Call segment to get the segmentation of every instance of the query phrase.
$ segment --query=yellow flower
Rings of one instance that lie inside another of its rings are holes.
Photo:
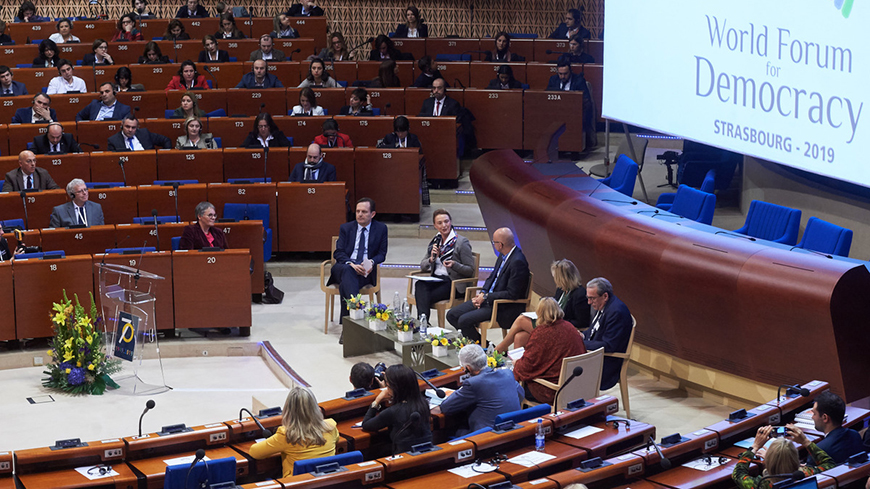
[[[381,313],[377,313],[376,316],[376,317],[378,320],[382,320],[383,318]]]
[[[85,339],[85,340],[87,343],[91,343],[93,339],[91,335],[88,335]]]
[[[63,357],[64,361],[69,361],[73,359],[74,355],[71,351],[66,351],[68,352],[65,352]]]
[[[93,371],[95,369],[95,365],[94,364],[90,364],[88,367],[88,370]]]
[[[438,346],[439,344],[439,343],[438,339],[434,339],[432,342],[432,346]]]
[[[449,342],[447,338],[441,338],[440,342],[442,346],[447,346]]]
[[[48,356],[52,356],[53,355],[53,351],[52,350],[48,350],[47,353]]]
[[[82,366],[81,361],[77,361],[76,363],[77,367],[81,367]]]
[[[491,357],[488,357],[487,360],[487,365],[494,368],[496,365],[495,359]]]
[[[70,370],[72,369],[68,368],[66,370],[65,368],[65,373],[68,374],[72,371]]]

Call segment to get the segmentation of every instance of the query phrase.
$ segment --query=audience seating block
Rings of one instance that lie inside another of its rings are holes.
[[[426,54],[427,46],[427,39],[423,38],[394,38],[392,40],[395,47],[404,54],[411,54],[415,60],[418,60]]]
[[[173,185],[143,185],[138,187],[139,203],[139,217],[152,216],[152,210],[157,210],[158,215],[176,215],[176,200]],[[177,199],[178,205],[178,214],[182,221],[195,219],[194,210],[196,205],[200,202],[207,200],[207,184],[188,184],[179,186]],[[160,249],[169,249],[168,245]]]
[[[267,89],[240,89],[230,88],[227,95],[227,113],[231,116],[257,116],[260,112],[265,112],[276,115],[282,115],[287,113],[286,100],[287,91],[283,88]],[[241,79],[240,75],[237,79]]]
[[[228,148],[241,147],[248,133],[254,130],[254,117],[248,117],[238,118],[234,117],[222,117],[218,118],[211,118],[205,121],[207,132],[211,132],[214,136],[222,138],[223,147]],[[223,179],[211,180],[212,182],[223,181]],[[288,136],[295,136],[291,132]]]
[[[439,71],[446,82],[448,87],[452,87],[456,89],[468,87],[470,78],[470,67],[471,63],[466,61],[435,61],[433,55],[433,61],[435,68]]]
[[[207,113],[215,110],[222,109],[226,110],[227,106],[227,91],[224,89],[215,89],[211,90],[198,90],[194,91],[198,101],[198,107]],[[180,102],[181,98],[185,92],[180,90],[166,91],[167,100],[165,109],[174,109],[180,107]],[[207,128],[209,123],[207,118],[204,122]],[[166,77],[167,84],[170,77]],[[171,134],[163,134],[169,137]]]
[[[343,117],[337,120],[339,125],[340,132],[345,133],[350,136],[353,142],[356,147],[366,146],[371,147],[376,147],[379,140],[389,133],[393,132],[393,117],[374,116],[376,117]]]
[[[10,169],[17,167],[17,159],[19,153],[27,148],[27,143],[31,143],[36,136],[42,135],[47,132],[47,125],[25,123],[27,124],[9,124],[7,127],[7,137],[9,152],[3,152],[4,156],[8,155],[10,161],[14,160],[16,163],[12,165],[4,164],[4,168],[8,167]],[[75,124],[67,124],[73,126],[72,131],[75,132]],[[52,174],[50,168],[48,173]]]
[[[90,254],[97,250],[111,249],[116,243],[115,225],[96,225],[85,228],[49,228],[41,230],[43,251],[63,251],[68,255],[85,255]]]
[[[153,247],[160,251],[167,251],[171,250],[171,238],[182,236],[183,228],[191,222],[182,222],[178,223],[160,224],[156,231],[154,225],[122,224],[116,226],[116,231],[119,236],[130,236],[129,243],[134,243],[136,247],[141,245]],[[150,216],[150,212],[146,213]]]
[[[426,160],[427,178],[432,179],[457,179],[459,175],[459,163],[457,157],[456,117],[409,117],[410,132],[417,135],[420,139],[422,148]]]
[[[378,76],[381,61],[357,61],[357,80],[369,82]],[[415,74],[415,63],[412,61],[396,61],[399,71],[398,75],[402,87],[409,87],[413,85]],[[354,80],[342,80],[350,83]]]
[[[85,143],[99,146],[99,150],[108,150],[108,138],[122,131],[122,121],[118,120],[106,120],[102,121],[81,121],[74,124],[68,123],[64,125],[64,132],[70,132],[66,126],[74,126],[78,141]],[[88,151],[93,149],[84,145],[81,150]],[[110,181],[108,180],[97,180],[100,181]],[[121,181],[122,179],[116,180]]]
[[[267,226],[273,230],[273,249],[277,250],[277,227],[278,223],[277,210],[276,183],[270,183],[232,184],[226,183],[214,183],[208,185],[208,200],[218,209],[223,209],[225,203],[237,203],[266,204],[270,206],[270,221]],[[238,248],[238,243],[233,242],[233,246]],[[223,223],[219,224],[223,228]]]
[[[523,92],[519,90],[479,90],[469,89],[464,92],[465,107],[470,110],[475,117],[475,133],[478,147],[483,148],[522,149],[523,143],[523,120],[520,116],[523,112]]]
[[[55,206],[60,205],[68,201],[65,190],[60,189],[27,193],[25,198],[27,203],[28,227],[32,229],[48,228],[50,216]],[[25,215],[22,199],[18,193],[0,193],[0,209],[4,210],[4,219],[23,219]]]
[[[372,88],[368,89],[369,103],[375,108],[381,109],[381,115],[385,116],[387,115],[394,116],[407,114],[405,103],[405,88]],[[350,97],[354,88],[348,87],[346,95],[346,105],[350,104]],[[414,115],[420,108],[415,108]],[[391,126],[388,132],[392,132],[392,126]],[[385,106],[389,103],[390,107]]]
[[[60,187],[65,188],[66,184],[74,178],[78,178],[88,181],[92,181],[90,167],[90,156],[86,153],[71,154],[37,155],[37,166],[48,170],[51,176]]]
[[[287,60],[301,60],[305,65],[305,60],[308,56],[318,54],[319,50],[315,52],[315,38],[300,37],[293,39],[274,39],[274,48],[283,51]],[[251,51],[259,48],[255,47],[248,52],[244,59],[248,59]],[[268,30],[262,32],[266,33],[272,30],[271,25]],[[324,37],[321,33],[318,38]],[[298,48],[299,52],[295,52]]]
[[[224,181],[223,170],[223,154],[221,149],[213,150],[163,150],[157,151],[157,171],[159,180],[197,180],[205,182],[220,182]]]
[[[322,133],[322,123],[329,118],[328,116],[310,117],[302,117],[285,116],[274,118],[275,123],[287,137],[294,137],[294,145],[305,148],[313,142],[314,138]],[[288,91],[288,104],[295,103],[294,100],[298,100],[298,91],[295,99],[291,99]],[[301,159],[295,160],[291,159],[291,165],[295,165],[295,162],[302,161]],[[253,120],[250,121],[251,131],[253,128]],[[327,89],[330,90],[339,90],[337,89]]]
[[[277,147],[269,149],[268,154],[262,149],[233,148],[223,149],[223,172],[226,180],[239,178],[262,179],[265,171],[267,174],[267,178],[271,178],[273,182],[288,181],[290,172],[288,165],[288,148]]]
[[[301,81],[301,75],[304,71],[306,75],[308,71],[308,64],[304,62],[294,61],[292,62],[278,62],[269,64],[267,68],[268,73],[275,75],[282,83],[285,88],[289,88],[296,87]],[[252,71],[252,63],[246,60],[250,57],[246,55],[243,70],[243,74]],[[280,114],[276,111],[269,109],[269,112],[275,115]]]
[[[326,69],[329,71],[331,76],[340,81],[348,81],[350,89],[353,82],[361,79],[358,75],[357,61],[336,61],[327,63]],[[307,76],[307,66],[304,71]],[[300,69],[300,74],[303,73],[303,69]]]
[[[238,62],[234,63],[200,63],[197,67],[206,78],[207,80],[211,80],[215,89],[232,89],[241,81],[242,77],[247,71],[243,63]],[[240,41],[227,42],[229,44],[235,44]],[[229,56],[235,56],[231,52]],[[230,114],[235,113],[230,110]],[[255,47],[250,50],[258,49]]]
[[[503,63],[475,62],[470,64],[470,78],[468,88],[486,88],[491,81],[498,78],[497,70],[503,65],[507,65],[511,67],[515,79],[522,83],[526,83],[526,63]],[[516,41],[512,41],[511,47],[513,52],[513,48],[516,44]]]
[[[477,51],[481,50],[481,40],[476,38],[430,38],[426,38],[426,52],[435,61],[437,54],[466,54],[470,55],[472,60],[483,60],[485,55],[481,53],[467,53],[470,51]],[[483,49],[491,49],[493,40],[483,40],[484,45]]]
[[[329,116],[337,115],[342,106],[346,105],[345,98],[345,88],[313,88],[314,93],[317,100],[317,104],[327,110]],[[299,103],[301,88],[289,87],[286,92],[287,109],[290,110]],[[284,133],[289,136],[294,134]]]
[[[5,128],[7,124],[11,124],[12,119],[15,113],[18,109],[31,107],[33,95],[22,95],[24,96],[7,97],[3,97],[3,102],[0,106],[0,122],[2,122],[2,133],[3,138],[0,142],[0,152],[3,156],[9,154],[8,145],[8,137]],[[16,81],[20,81],[18,75],[19,72],[25,70],[15,70],[15,77]],[[30,93],[35,93],[30,91],[30,87],[27,88]]]
[[[264,290],[264,242],[266,237],[262,220],[244,220],[236,222],[220,223],[214,225],[224,232],[231,249],[247,249],[250,253],[250,271],[251,294],[261,294]]]

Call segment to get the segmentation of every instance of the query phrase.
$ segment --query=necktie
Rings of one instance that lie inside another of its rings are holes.
[[[31,189],[33,188],[32,175],[28,175],[27,178],[26,187],[27,189]]]
[[[589,340],[593,339],[593,338],[599,329],[601,320],[603,315],[603,311],[599,311],[593,320],[590,334],[588,338]]]
[[[356,265],[361,263],[366,252],[366,228],[362,228],[360,235],[360,238],[357,251]]]
[[[564,91],[566,87],[567,82],[564,82],[564,80],[561,84],[561,90],[563,90]]]
[[[436,100],[436,104],[434,114],[434,116],[439,116],[440,114],[440,106],[441,102]]]
[[[507,259],[503,259],[499,266],[495,271],[495,277],[487,293],[490,293],[494,290],[496,285],[499,278],[500,272],[503,267],[506,260]]]
[[[128,143],[128,146],[131,151],[134,150],[133,143],[133,139],[132,137],[128,137],[127,139]]]
[[[79,224],[86,224],[84,216],[84,211],[83,207],[77,207],[78,223]]]
[[[11,89],[7,88],[7,90],[6,88],[4,94],[8,95],[12,95],[12,93]]]
[[[52,151],[55,152],[60,152],[59,144],[54,144],[53,147]]]

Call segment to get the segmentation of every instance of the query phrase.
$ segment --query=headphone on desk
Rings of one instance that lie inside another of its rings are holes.
[[[87,474],[90,475],[104,476],[108,474],[113,470],[111,466],[107,465],[96,465],[91,467],[87,470]]]

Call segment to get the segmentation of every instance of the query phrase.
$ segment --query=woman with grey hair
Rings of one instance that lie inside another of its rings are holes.
[[[217,217],[214,205],[206,201],[202,201],[196,206],[195,210],[197,222],[185,227],[180,242],[180,249],[187,250],[193,250],[212,247],[223,249],[228,248],[228,244],[224,233],[218,228],[214,226]]]

